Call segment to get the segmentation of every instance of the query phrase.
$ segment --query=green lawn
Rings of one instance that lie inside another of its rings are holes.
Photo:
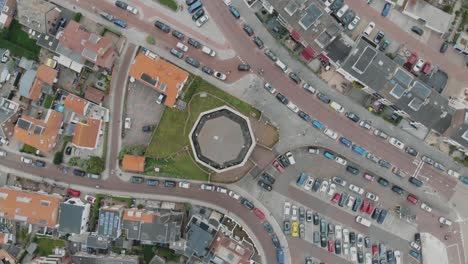
[[[147,158],[145,165],[145,175],[165,176],[183,179],[190,179],[203,181],[207,181],[209,177],[208,173],[202,170],[194,160],[193,160],[189,151],[184,151],[179,153],[173,157],[169,159],[164,160],[152,158]],[[155,166],[161,169],[161,173],[156,173],[154,170]]]
[[[7,30],[2,31],[0,41],[0,48],[7,48],[11,51],[13,55],[26,57],[29,59],[37,59],[39,52],[41,48],[37,45],[35,40],[30,38],[28,34],[22,30],[20,25],[17,20],[13,20],[10,26]]]
[[[44,108],[49,109],[50,109],[55,98],[54,96],[47,95],[43,105]]]
[[[157,129],[154,132],[152,140],[149,145],[146,152],[146,156],[153,157],[166,157],[180,150],[185,146],[189,145],[188,135],[193,125],[201,112],[221,106],[225,105],[226,103],[247,116],[258,118],[260,117],[260,111],[248,104],[221,90],[203,80],[199,77],[195,77],[187,91],[183,99],[188,103],[187,108],[183,111],[175,109],[166,108],[163,114]],[[210,95],[201,98],[198,94],[204,92]]]
[[[164,5],[170,9],[174,11],[176,11],[178,9],[178,5],[176,1],[174,0],[157,0],[160,4]]]
[[[35,240],[35,241],[38,245],[37,254],[40,256],[46,256],[52,254],[52,250],[56,247],[63,247],[65,246],[65,242],[64,240],[52,239],[47,237],[37,236]]]

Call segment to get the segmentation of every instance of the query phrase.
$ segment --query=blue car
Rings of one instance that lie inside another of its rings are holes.
[[[299,187],[303,185],[309,176],[307,173],[303,172],[302,172],[296,182],[297,186],[299,186]]]
[[[385,3],[384,7],[381,13],[382,16],[384,17],[388,16],[388,15],[390,12],[392,5],[392,4],[388,2],[386,3]]]
[[[348,147],[351,147],[352,146],[352,142],[346,138],[342,137],[340,137],[339,141],[344,145]]]
[[[114,24],[120,27],[125,28],[127,27],[127,23],[125,21],[118,19],[114,19]]]
[[[335,155],[330,152],[326,151],[325,150],[324,155],[325,157],[331,160],[335,160]]]
[[[362,148],[357,145],[354,144],[352,147],[352,150],[357,153],[363,156],[368,152],[366,150]]]
[[[312,123],[313,126],[318,129],[322,131],[324,131],[326,128],[323,124],[316,120],[315,119]]]
[[[462,176],[460,176],[459,179],[461,182],[468,185],[468,177]]]
[[[240,17],[240,14],[238,10],[234,7],[233,6],[229,6],[229,10],[233,16],[237,19],[241,18]]]

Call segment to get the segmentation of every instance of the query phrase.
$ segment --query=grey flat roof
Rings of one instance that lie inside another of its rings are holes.
[[[398,68],[394,76],[393,75],[393,79],[406,88],[410,86],[410,85],[414,79],[414,78],[411,74],[404,70],[400,68]]]
[[[414,93],[415,95],[416,96],[424,100],[425,99],[431,94],[432,90],[423,83],[419,81],[415,81],[412,88],[411,88],[410,92]]]
[[[139,264],[138,259],[136,256],[122,255],[113,256],[103,255],[94,255],[82,253],[76,253],[78,254],[72,256],[71,260],[73,264]]]
[[[32,86],[32,84],[36,76],[36,71],[34,70],[27,70],[22,76],[19,83],[19,89],[20,95],[27,98],[29,97],[29,93]]]
[[[201,220],[197,218],[193,217],[189,223],[186,234],[186,245],[185,254],[188,256],[196,255],[195,256],[201,257],[205,256],[208,251],[208,249],[212,242],[218,230],[213,229],[210,225]]]
[[[81,231],[81,222],[83,218],[84,206],[65,203],[61,203],[59,208],[60,212],[59,223],[59,232],[64,233],[71,234],[73,233],[78,235]]]
[[[344,36],[342,35],[341,37],[337,38],[334,39],[325,49],[323,53],[326,54],[329,59],[333,62],[338,65],[341,65],[346,59],[349,55],[353,47],[354,42],[350,41]]]
[[[87,238],[86,242],[86,246],[91,248],[100,249],[108,249],[110,245],[110,240],[106,237],[99,236],[95,235],[89,235]]]
[[[312,4],[309,5],[305,11],[305,13],[301,18],[298,24],[302,26],[304,30],[306,30],[321,17],[323,13],[316,5],[312,3]]]
[[[120,215],[119,211],[113,210],[101,209],[99,213],[98,226],[98,235],[104,236],[108,236],[113,238],[117,238],[120,228],[121,215]]]

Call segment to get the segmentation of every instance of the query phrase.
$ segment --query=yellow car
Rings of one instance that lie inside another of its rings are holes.
[[[299,226],[298,222],[294,221],[292,223],[292,236],[295,237],[299,237]]]

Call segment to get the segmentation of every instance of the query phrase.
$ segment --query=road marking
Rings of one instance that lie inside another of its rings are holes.
[[[419,163],[416,168],[412,176],[413,177],[415,177],[416,178],[421,170],[424,164],[425,163],[421,160],[420,159]]]
[[[459,249],[458,244],[453,244],[451,245],[446,247],[447,251],[449,247],[455,246],[456,248],[459,262],[457,263],[462,264],[463,264],[461,260],[461,257]]]

